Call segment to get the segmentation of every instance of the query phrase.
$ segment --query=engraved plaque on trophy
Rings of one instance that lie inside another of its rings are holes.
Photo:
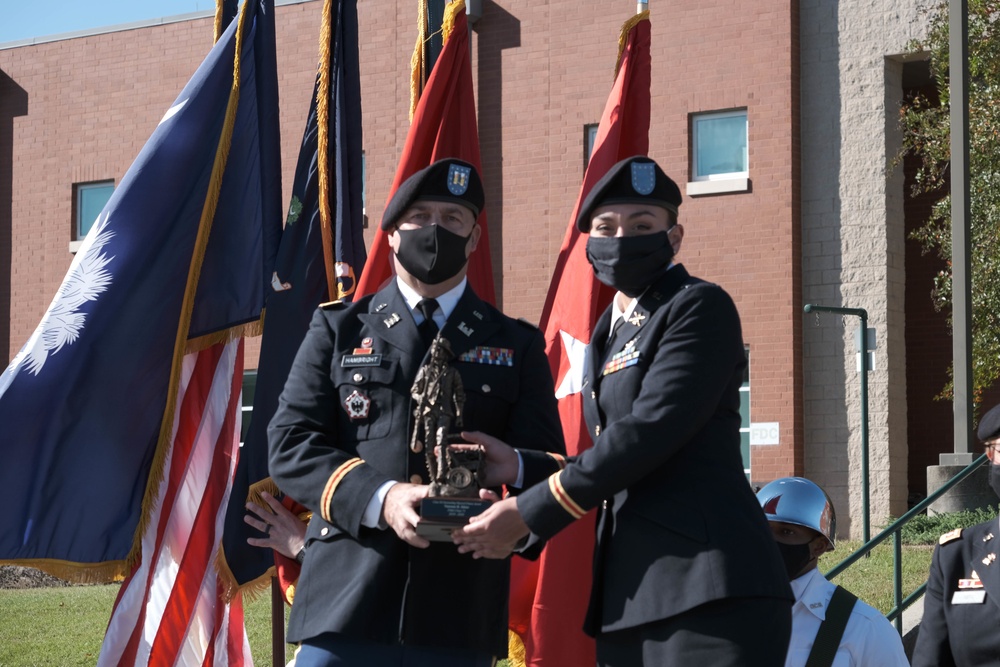
[[[414,452],[424,451],[430,478],[430,495],[421,501],[420,511],[421,519],[416,528],[416,532],[430,541],[451,541],[451,531],[466,524],[470,518],[484,511],[492,503],[478,498],[484,463],[481,450],[457,450],[450,447],[454,432],[461,430],[465,396],[460,375],[449,363],[454,357],[448,340],[438,335],[432,343],[428,360],[419,370],[410,394],[415,402],[411,447]]]

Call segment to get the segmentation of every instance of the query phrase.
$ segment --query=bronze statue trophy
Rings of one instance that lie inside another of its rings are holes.
[[[430,541],[451,541],[451,531],[466,524],[469,518],[482,512],[492,503],[478,498],[484,463],[481,449],[474,451],[454,450],[449,446],[454,438],[453,431],[461,431],[465,396],[460,374],[448,363],[455,357],[448,340],[439,335],[432,342],[428,361],[418,371],[411,393],[415,403],[411,450],[415,452],[424,451],[431,481],[430,496],[422,500],[420,509],[421,519],[416,528],[416,532]]]

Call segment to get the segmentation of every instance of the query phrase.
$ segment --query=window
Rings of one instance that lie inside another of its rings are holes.
[[[585,124],[584,129],[584,174],[586,172],[596,140],[599,124]]]
[[[746,477],[749,483],[751,476],[750,447],[750,428],[751,424],[750,415],[750,385],[749,370],[750,352],[748,346],[745,351],[747,362],[744,372],[743,381],[739,391],[740,393],[740,410],[741,422],[740,429],[741,453]]]
[[[82,241],[90,230],[98,216],[109,200],[114,190],[114,181],[100,181],[102,182],[80,183],[74,185],[75,196],[74,207],[75,216],[73,241]]]
[[[748,190],[748,130],[747,111],[742,110],[693,114],[691,118],[691,177],[687,190],[687,195],[714,194],[725,192],[744,191]]]

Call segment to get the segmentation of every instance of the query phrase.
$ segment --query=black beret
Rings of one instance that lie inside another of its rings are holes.
[[[616,163],[593,187],[581,206],[576,222],[577,229],[585,233],[590,231],[592,212],[597,208],[604,205],[618,203],[641,204],[651,204],[671,211],[676,214],[682,198],[679,188],[674,181],[665,174],[655,161],[645,156],[633,156]]]
[[[381,223],[381,230],[386,231],[392,228],[407,209],[419,200],[425,200],[457,203],[471,210],[477,219],[484,205],[485,195],[480,177],[474,165],[452,158],[446,158],[433,163],[427,167],[413,174],[400,185],[385,209]]]
[[[985,414],[980,421],[978,428],[977,434],[979,441],[988,441],[1000,437],[1000,405],[994,407]]]

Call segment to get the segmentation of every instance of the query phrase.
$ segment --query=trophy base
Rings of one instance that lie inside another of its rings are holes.
[[[489,501],[475,498],[429,497],[421,500],[420,512],[421,518],[416,527],[417,534],[432,542],[451,542],[451,532],[467,524],[469,519],[485,511],[493,503]]]

